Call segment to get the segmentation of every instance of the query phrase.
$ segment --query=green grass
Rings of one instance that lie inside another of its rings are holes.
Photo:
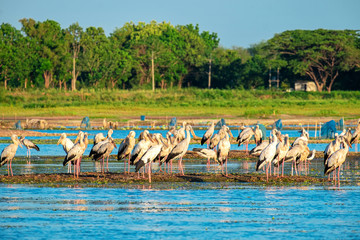
[[[156,90],[154,93],[150,90],[107,90],[84,89],[74,92],[66,92],[54,89],[46,90],[14,90],[8,91],[0,90],[0,110],[4,116],[57,116],[87,116],[95,118],[124,118],[124,116],[132,117],[141,115],[152,116],[201,116],[212,117],[227,116],[252,118],[257,117],[267,118],[284,114],[298,116],[311,116],[358,117],[360,112],[360,91],[336,91],[329,93],[325,92],[321,93],[317,92],[290,92],[263,90],[235,90],[199,89],[191,88],[185,89]]]

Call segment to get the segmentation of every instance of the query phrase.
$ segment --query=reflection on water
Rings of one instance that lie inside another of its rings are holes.
[[[360,197],[360,187],[345,187],[339,190],[329,189],[321,187],[280,187],[251,187],[232,185],[228,187],[200,189],[190,187],[182,190],[157,190],[93,188],[78,189],[68,188],[37,188],[18,186],[3,186],[1,187],[0,208],[0,225],[2,237],[13,239],[26,236],[36,236],[36,238],[45,238],[58,239],[73,238],[76,231],[76,238],[83,239],[94,238],[100,236],[104,239],[115,237],[119,238],[152,239],[200,239],[279,238],[305,238],[320,239],[329,237],[333,239],[358,238],[360,233],[360,207],[357,202]]]
[[[62,158],[48,157],[38,157],[33,159],[31,165],[26,163],[26,158],[21,158],[17,157],[13,162],[12,167],[15,175],[23,174],[42,173],[67,173],[67,167],[62,166]],[[351,184],[358,184],[360,181],[360,159],[357,157],[348,157],[342,167],[341,176],[341,180]],[[212,160],[209,169],[206,165],[206,159],[183,159],[185,173],[222,173],[221,167]],[[256,159],[244,160],[230,159],[228,163],[228,172],[245,174],[250,173],[255,173]],[[324,169],[323,159],[315,159],[310,162],[309,169],[305,171],[304,168],[299,166],[302,170],[301,175],[305,175],[320,177],[324,177],[323,173]],[[81,164],[81,172],[101,172],[101,168],[102,160],[95,162],[87,158],[83,158]],[[109,160],[109,172],[124,172],[123,161],[118,161],[112,157]],[[291,163],[285,163],[284,174],[291,175]],[[153,172],[159,172],[159,168],[158,163],[153,163],[152,166]],[[7,175],[7,166],[0,168],[0,174]],[[175,160],[173,164],[173,172],[178,172],[178,165]],[[134,172],[135,167],[131,166],[131,172]],[[272,166],[272,173],[275,170]]]

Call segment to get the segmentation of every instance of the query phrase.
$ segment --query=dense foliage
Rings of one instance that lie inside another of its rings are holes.
[[[254,45],[249,49],[237,48],[227,49],[220,47],[217,34],[199,30],[197,25],[174,26],[166,22],[134,23],[130,22],[106,36],[103,28],[89,27],[84,29],[76,23],[65,29],[61,28],[59,23],[52,20],[41,22],[30,19],[20,19],[22,26],[21,31],[6,23],[0,25],[0,81],[5,88],[53,88],[74,90],[88,87],[99,88],[142,89],[158,88],[189,87],[231,89],[263,89],[268,87],[269,72],[273,77],[279,69],[281,84],[283,88],[293,87],[294,82],[301,79],[315,81],[319,91],[332,89],[353,90],[360,90],[360,44],[358,32],[348,30],[338,31],[318,29],[313,31],[297,30],[284,32],[265,42]]]

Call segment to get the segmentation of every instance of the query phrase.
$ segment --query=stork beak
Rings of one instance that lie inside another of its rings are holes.
[[[352,146],[348,140],[346,139],[345,138],[346,145],[347,143],[349,147],[352,148]]]
[[[21,141],[18,140],[19,144],[20,147],[23,148],[23,146],[21,142]]]
[[[234,138],[232,133],[230,129],[227,130],[229,131],[227,131],[232,138]]]
[[[60,143],[61,138],[60,138],[57,143],[58,146]]]
[[[79,135],[77,135],[77,136],[74,143],[77,143],[80,139],[79,140]]]
[[[116,150],[117,148],[117,147],[114,141],[113,144],[115,148]]]

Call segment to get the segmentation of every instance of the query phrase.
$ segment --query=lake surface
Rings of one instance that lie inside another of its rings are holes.
[[[67,187],[50,188],[45,186],[0,184],[0,236],[4,239],[127,239],[265,239],[273,238],[284,239],[294,238],[299,239],[360,239],[360,158],[354,157],[345,162],[341,175],[342,184],[338,188],[331,184],[296,187],[266,187],[240,183],[201,183],[173,184],[163,183],[138,185],[132,184],[121,188],[112,186],[95,188]],[[19,148],[13,164],[14,174],[39,173],[66,173],[68,168],[61,165],[65,154],[61,146],[53,144],[39,144],[40,152],[32,151],[32,165],[26,164],[26,149]],[[192,160],[184,159],[185,173],[208,172],[217,173],[221,172],[220,168],[212,162],[211,168],[207,169],[205,159]],[[228,165],[229,173],[254,173],[256,160],[245,160],[231,159]],[[311,162],[309,174],[316,177],[323,177],[323,159],[316,159]],[[100,171],[100,164],[84,158],[82,162],[82,171]],[[119,162],[112,157],[109,166],[111,172],[123,172],[123,161]],[[130,131],[115,130],[113,138],[124,138]],[[309,144],[309,148],[323,151],[327,144]],[[285,164],[285,174],[291,174],[291,164]],[[60,137],[27,137],[31,139],[57,139]],[[299,136],[298,131],[289,130],[288,135]],[[243,150],[243,146],[232,145],[231,149]],[[7,168],[3,166],[0,170],[0,174],[7,174]],[[205,130],[197,130],[196,134],[201,137]],[[74,129],[58,132],[78,133]],[[88,145],[85,155],[89,154],[92,144]],[[154,172],[158,171],[158,164],[153,164]],[[202,146],[193,143],[189,149]],[[1,151],[8,144],[0,144]],[[167,130],[152,132],[161,132],[164,136]],[[100,131],[88,131],[93,135]],[[177,164],[174,164],[174,171],[177,172]],[[115,148],[113,154],[118,153]],[[236,130],[232,133],[237,136]],[[250,144],[249,149],[255,146]]]
[[[0,231],[3,239],[92,239],[96,238],[105,239],[242,239],[287,239],[291,238],[302,239],[359,239],[360,235],[360,187],[354,186],[338,188],[328,187],[255,187],[240,185],[220,186],[216,184],[205,189],[198,189],[198,184],[189,187],[169,190],[112,188],[41,188],[18,185],[2,185],[0,197]]]

